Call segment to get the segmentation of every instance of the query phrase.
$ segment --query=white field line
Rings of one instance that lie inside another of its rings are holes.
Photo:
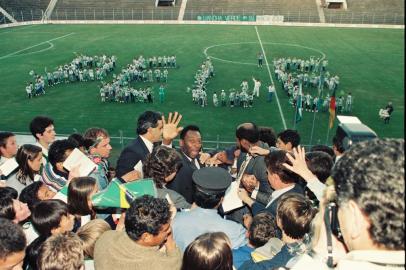
[[[257,26],[255,26],[256,33],[263,53],[266,65],[268,71],[269,77],[273,85],[275,85],[273,81],[267,58],[262,42],[258,31]],[[276,88],[275,86],[275,95],[277,103],[282,121],[284,129],[287,129],[286,123],[282,110],[277,93]]]
[[[35,26],[37,25],[33,24],[31,25],[25,26],[21,26],[17,28],[16,26],[16,28],[9,31],[0,31],[0,35],[4,34],[11,33],[21,30]]]
[[[74,34],[73,32],[59,37],[58,37],[42,42],[26,48],[16,51],[6,55],[0,57],[0,60],[4,59],[17,54],[21,52],[25,51],[38,46],[48,43],[48,44],[52,41],[56,40],[61,39]]]

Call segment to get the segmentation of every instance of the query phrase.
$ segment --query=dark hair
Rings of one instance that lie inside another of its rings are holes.
[[[302,195],[297,193],[289,193],[281,196],[277,209],[277,218],[280,222],[281,228],[286,235],[294,239],[301,239],[308,233],[310,229],[311,223],[317,211],[312,205],[311,201],[307,199]]]
[[[276,135],[275,131],[270,127],[265,127],[261,126],[263,127],[259,127],[259,140],[263,142],[268,144],[269,147],[275,147],[277,138]]]
[[[262,212],[254,216],[253,220],[249,228],[249,240],[250,244],[257,248],[262,246],[266,244],[269,240],[269,239],[277,237],[277,228],[276,223],[274,218],[271,213],[266,212]]]
[[[0,260],[5,261],[7,257],[15,253],[21,252],[25,250],[26,244],[26,239],[25,234],[20,226],[16,224],[9,220],[0,217]]]
[[[37,134],[43,134],[47,127],[54,124],[54,120],[48,117],[44,116],[38,116],[34,118],[33,118],[29,126],[31,132],[34,137],[38,140]]]
[[[205,209],[212,209],[218,205],[221,200],[225,195],[225,192],[222,192],[218,194],[208,194],[198,189],[196,189],[194,196],[194,201],[196,204],[198,206]]]
[[[300,137],[299,133],[295,130],[290,129],[286,129],[278,134],[277,137],[281,140],[286,144],[290,142],[293,148],[298,146],[300,143]]]
[[[387,249],[396,250],[405,250],[404,239],[405,200],[404,188],[405,190],[404,167],[405,156],[404,151],[404,139],[375,139],[354,144],[338,161],[335,165],[332,172],[332,177],[335,183],[335,187],[339,207],[351,200],[356,203],[368,219],[370,224],[369,231],[370,237],[376,244],[385,246]]]
[[[231,249],[228,238],[225,233],[221,232],[214,232],[212,233],[206,233],[199,236],[191,243],[187,247],[184,253],[183,258],[181,270],[206,270],[210,269],[223,270],[233,270],[233,257]]]
[[[255,143],[259,141],[259,136],[260,138],[259,131],[259,130],[256,124],[249,122],[251,123],[244,123],[239,125],[236,130],[236,137],[240,140],[244,139],[251,143]]]
[[[334,164],[333,160],[331,156],[324,152],[318,151],[314,151],[316,152],[310,152],[306,153],[306,159],[308,160],[307,164],[309,169],[321,182],[325,183],[327,179],[331,174],[331,171]]]
[[[25,185],[26,185],[27,181],[26,181],[28,176],[31,181],[34,181],[34,177],[35,173],[39,173],[34,171],[33,171],[29,165],[28,161],[32,161],[37,158],[42,151],[43,150],[39,147],[35,145],[29,144],[23,144],[18,150],[16,156],[16,160],[19,166],[19,168],[17,172],[17,180],[21,183]]]
[[[198,126],[194,125],[189,125],[185,127],[184,127],[182,131],[180,133],[180,139],[183,140],[186,136],[188,131],[195,131],[200,132],[200,130]]]
[[[160,112],[150,111],[146,111],[140,115],[137,121],[137,134],[142,135],[147,133],[148,132],[148,128],[156,128],[158,125],[158,121],[162,119],[162,115]]]
[[[93,214],[93,210],[88,206],[88,198],[91,193],[94,189],[96,187],[97,183],[95,179],[91,177],[76,177],[71,180],[68,187],[68,209],[70,214],[83,216]]]
[[[68,137],[68,141],[69,140],[75,143],[77,148],[83,147],[84,148],[87,150],[94,143],[93,140],[89,139],[85,139],[81,134],[77,133],[73,133]]]
[[[127,235],[134,241],[139,240],[144,233],[148,233],[154,235],[158,235],[160,231],[162,226],[170,222],[170,217],[171,215],[168,202],[164,199],[157,198],[147,195],[145,195],[136,199],[131,203],[130,208],[126,211],[125,222],[125,227]]]
[[[320,151],[323,152],[327,153],[330,157],[334,159],[335,155],[333,149],[330,147],[326,145],[315,145],[311,147],[310,152]]]
[[[40,188],[44,185],[46,185],[44,183],[40,181],[36,181],[25,187],[21,192],[19,196],[19,200],[24,203],[26,203],[30,210],[33,211],[33,209],[34,205],[40,201],[41,201],[38,196],[38,192]]]
[[[13,199],[17,199],[18,197],[18,192],[14,188],[6,186],[7,187],[0,187],[0,199],[2,198],[11,197]]]
[[[8,196],[6,197],[0,197],[0,218],[5,218],[10,220],[14,220],[16,215],[16,213],[14,209],[13,202],[14,198]]]
[[[37,259],[40,253],[41,248],[42,244],[46,241],[47,237],[43,236],[39,236],[28,245],[26,249],[26,254],[24,260],[23,269],[37,270]]]
[[[47,237],[51,235],[51,231],[59,227],[61,220],[63,216],[68,216],[68,207],[66,203],[60,200],[56,199],[51,199],[49,200],[41,201],[36,204],[33,209],[31,216],[31,220],[34,227],[37,232],[41,236]]]
[[[6,132],[6,131],[4,132],[0,132],[0,147],[1,147],[5,148],[7,143],[8,138],[13,137],[16,135],[11,132]]]
[[[288,169],[283,166],[283,163],[288,163],[286,164],[292,165],[292,164],[286,155],[287,152],[283,150],[274,150],[276,151],[271,151],[265,158],[265,163],[267,168],[270,172],[278,175],[282,182],[286,184],[291,183],[297,183],[299,182],[301,178],[295,173]]]
[[[333,146],[335,146],[336,150],[341,153],[344,153],[345,150],[343,142],[343,137],[338,135],[335,135],[332,140]]]
[[[181,167],[182,163],[182,159],[179,153],[174,149],[163,146],[159,146],[154,148],[153,152],[147,155],[146,159],[143,165],[144,176],[153,178],[155,183],[158,188],[162,188],[165,183],[165,178],[171,174],[177,171]]]
[[[68,150],[74,150],[75,147],[76,149],[76,144],[69,140],[65,139],[63,140],[58,140],[52,143],[50,146],[48,154],[48,160],[51,165],[55,168],[56,167],[56,163],[65,161],[67,157],[66,152]]]

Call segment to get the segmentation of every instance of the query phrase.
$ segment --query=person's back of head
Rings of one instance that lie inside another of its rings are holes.
[[[37,264],[39,270],[79,270],[84,269],[84,263],[83,246],[82,242],[78,236],[71,232],[67,232],[62,234],[58,234],[50,237],[42,244],[38,258]]]
[[[174,173],[175,174],[182,165],[182,159],[179,153],[175,149],[164,146],[158,146],[153,149],[152,153],[148,154],[145,161],[143,163],[143,167],[144,177],[148,178],[149,177],[153,178],[154,181],[157,188],[161,188],[165,185],[167,177]]]
[[[258,214],[254,216],[253,220],[249,228],[249,234],[248,239],[250,244],[256,248],[260,247],[264,245],[272,238],[277,238],[277,228],[276,223],[274,218],[271,214],[267,212],[263,212]]]
[[[217,207],[221,201],[225,194],[225,191],[224,193],[212,194],[208,194],[198,189],[197,189],[194,194],[194,201],[197,206],[206,209],[213,209]]]
[[[236,138],[241,141],[241,140],[245,140],[252,144],[257,143],[259,140],[260,134],[259,129],[255,123],[249,122],[248,123],[244,123],[239,125],[236,130]]]
[[[259,126],[259,140],[265,143],[267,143],[269,147],[275,147],[276,145],[277,136],[275,132],[272,127],[265,127],[261,126],[260,128]]]
[[[21,192],[19,196],[19,200],[22,202],[27,204],[31,211],[33,210],[34,205],[40,201],[42,201],[41,200],[38,195],[39,191],[43,185],[46,185],[44,183],[40,181],[35,181],[37,182],[32,183],[24,188]]]
[[[82,150],[88,150],[90,146],[92,146],[94,143],[95,142],[91,139],[84,138],[81,134],[77,133],[72,133],[68,138],[68,139],[76,144],[76,147]]]
[[[327,179],[331,174],[331,171],[334,164],[332,157],[328,154],[324,152],[318,151],[314,151],[316,152],[310,152],[306,153],[307,164],[310,171],[323,183],[325,183]]]
[[[22,228],[18,225],[9,220],[0,217],[0,269],[21,269],[22,264],[25,254],[26,242],[26,238]]]
[[[287,156],[287,152],[282,150],[274,150],[276,151],[272,151],[264,158],[265,162],[268,172],[268,176],[269,178],[269,173],[278,175],[282,183],[287,184],[297,183],[301,180],[300,176],[288,169],[283,166],[284,162],[290,165],[292,164],[290,160],[289,160]]]
[[[336,157],[335,156],[334,152],[332,148],[326,145],[315,145],[311,147],[310,152],[312,152],[319,151],[327,153],[332,158]]]
[[[4,218],[10,220],[14,220],[16,216],[16,213],[14,209],[13,202],[15,200],[11,195],[7,195],[3,197],[0,197],[0,218]]]
[[[183,258],[181,270],[205,270],[209,269],[226,270],[233,270],[233,263],[231,247],[230,241],[226,235],[222,232],[214,232],[212,233],[207,233],[203,234],[198,237],[191,243],[187,247],[184,253]]]
[[[338,218],[346,245],[350,250],[365,249],[405,250],[404,240],[405,198],[404,191],[405,187],[404,170],[404,139],[375,139],[358,143],[351,146],[333,168],[332,176],[334,180],[339,210]],[[357,230],[356,235],[353,230]]]
[[[94,219],[79,228],[77,232],[78,237],[82,240],[83,245],[83,249],[85,257],[88,258],[92,259],[94,254],[94,249],[96,242],[103,233],[107,231],[111,230],[111,228],[109,224],[104,220],[100,219]]]
[[[18,192],[14,188],[5,186],[7,187],[0,187],[0,199],[2,198],[11,197],[13,199],[17,199],[18,197]]]
[[[153,243],[149,243],[150,236],[157,236],[162,230],[164,226],[169,224],[171,215],[168,203],[166,199],[153,198],[153,196],[145,195],[136,199],[131,203],[130,208],[126,211],[125,222],[125,230],[130,239],[139,243],[141,242],[145,245],[153,245]]]
[[[298,241],[303,239],[305,235],[309,233],[312,220],[315,215],[317,211],[312,205],[312,203],[301,194],[292,193],[283,195],[280,200],[277,209],[277,217],[276,217],[278,226],[282,231],[282,233],[290,238]]]
[[[145,111],[145,112],[141,114],[137,120],[137,134],[139,135],[143,135],[147,133],[149,128],[156,128],[158,125],[158,121],[162,120],[162,114],[158,112],[152,111]]]
[[[287,129],[283,131],[279,133],[278,132],[276,146],[281,149],[283,150],[290,151],[294,148],[297,147],[300,143],[300,137],[299,133],[295,130],[289,129]]]
[[[38,134],[42,135],[45,131],[47,127],[54,124],[53,118],[52,120],[51,118],[44,116],[38,116],[34,118],[33,118],[31,122],[29,127],[32,134],[38,141],[39,139]]]
[[[49,149],[48,156],[48,160],[54,169],[58,169],[57,163],[63,163],[66,159],[68,157],[69,153],[75,149],[76,145],[75,143],[67,139],[63,139],[65,140],[58,140],[52,143]]]
[[[31,221],[35,229],[41,237],[42,236],[47,237],[54,233],[59,232],[65,231],[66,228],[62,228],[65,224],[62,223],[67,223],[70,216],[68,212],[68,208],[67,204],[60,200],[54,199],[50,199],[52,200],[40,201],[34,206],[33,211],[31,217]]]
[[[335,154],[335,156],[342,155],[345,151],[344,145],[343,142],[343,137],[341,136],[335,135],[332,140],[333,146],[333,150]]]

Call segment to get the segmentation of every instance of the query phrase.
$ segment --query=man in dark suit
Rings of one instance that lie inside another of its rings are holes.
[[[286,163],[291,164],[291,163],[286,156],[287,152],[282,150],[275,150],[265,157],[265,163],[267,168],[268,176],[268,180],[270,185],[274,190],[272,193],[268,203],[266,205],[254,200],[250,197],[245,189],[240,189],[238,194],[242,201],[251,207],[252,213],[254,215],[264,211],[270,212],[275,218],[276,214],[276,210],[280,199],[282,195],[292,193],[298,193],[303,195],[304,191],[303,187],[299,184],[300,178],[297,174],[287,169],[283,164]]]
[[[166,185],[167,188],[177,191],[180,194],[190,203],[194,202],[193,196],[194,194],[194,187],[192,179],[192,175],[194,171],[205,166],[200,162],[200,153],[202,146],[202,141],[199,127],[192,125],[188,125],[181,131],[179,144],[180,148],[180,153],[182,157],[182,166],[177,173],[175,179]]]
[[[122,151],[118,160],[116,170],[117,177],[121,177],[127,173],[135,169],[139,171],[142,176],[142,166],[136,166],[141,161],[145,160],[147,154],[151,153],[155,143],[159,143],[162,139],[162,144],[171,147],[173,139],[177,137],[182,128],[183,127],[177,127],[182,117],[178,112],[173,113],[169,113],[168,120],[166,123],[165,118],[160,112],[150,111],[146,111],[140,115],[137,121],[137,129],[138,137]]]

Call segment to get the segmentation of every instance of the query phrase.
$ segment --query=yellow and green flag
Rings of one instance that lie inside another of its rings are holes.
[[[150,195],[156,198],[157,194],[156,188],[152,179],[145,179],[139,180],[132,182],[122,184],[118,179],[114,179],[107,188],[97,194],[93,195],[92,200],[93,207],[98,208],[106,208],[110,207],[117,208],[129,208],[132,201],[137,198],[144,195]]]

